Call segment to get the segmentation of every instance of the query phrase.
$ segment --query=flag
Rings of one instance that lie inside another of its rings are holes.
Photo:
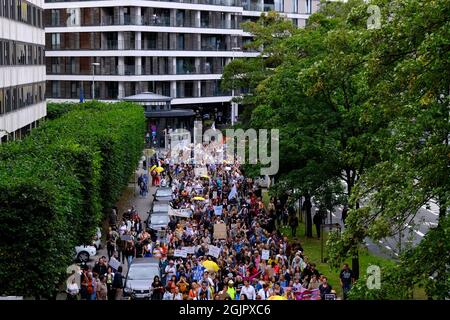
[[[232,188],[228,197],[228,200],[232,200],[230,199],[237,197],[237,189],[235,183]]]
[[[82,87],[81,85],[80,90],[80,96],[79,100],[80,98],[80,103],[83,103],[84,99],[83,85]]]

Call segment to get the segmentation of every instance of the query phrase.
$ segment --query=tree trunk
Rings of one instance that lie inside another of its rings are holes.
[[[358,243],[354,242],[352,250],[352,270],[354,274],[356,280],[360,279],[359,278],[359,260]],[[348,197],[350,197],[354,182],[354,175],[352,178],[351,174],[351,170],[347,171],[347,178],[348,182],[347,183],[347,187]],[[359,209],[359,203],[357,200],[355,205],[356,209]]]
[[[306,215],[306,235],[308,238],[312,238],[313,237],[312,230],[312,219],[311,210],[312,206],[311,201],[311,197],[308,193],[306,196],[305,194],[305,201],[304,203]]]

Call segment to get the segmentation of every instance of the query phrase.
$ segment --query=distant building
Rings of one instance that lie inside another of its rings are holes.
[[[45,89],[45,66],[44,59],[45,37],[43,22],[43,0],[0,0],[0,141],[4,142],[8,140],[19,139],[30,130],[38,125],[39,120],[46,116]]]
[[[230,119],[231,92],[225,92],[220,89],[220,81],[224,67],[235,57],[253,57],[259,53],[243,51],[243,44],[251,39],[251,35],[244,32],[240,23],[247,21],[256,21],[262,12],[273,10],[283,13],[300,27],[304,26],[309,15],[316,10],[321,0],[172,0],[168,1],[150,0],[115,0],[79,1],[45,0],[45,11],[47,82],[47,97],[53,100],[79,100],[81,87],[84,99],[91,99],[92,81],[95,77],[95,98],[105,100],[117,100],[147,91],[171,97],[173,107],[181,106],[198,110],[211,120],[223,120]]]

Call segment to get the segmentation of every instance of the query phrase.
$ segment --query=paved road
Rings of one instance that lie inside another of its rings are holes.
[[[407,224],[404,224],[404,229],[401,236],[399,235],[393,237],[389,237],[381,240],[376,243],[367,238],[364,241],[369,251],[375,255],[387,258],[394,258],[398,257],[400,251],[404,250],[406,247],[415,246],[421,241],[430,228],[437,226],[439,213],[439,208],[435,201],[429,201],[429,207],[424,205],[420,208],[412,221]],[[342,221],[342,205],[341,207],[336,208],[334,213],[332,213],[332,224],[337,222],[344,228]],[[329,217],[326,221],[329,222]]]

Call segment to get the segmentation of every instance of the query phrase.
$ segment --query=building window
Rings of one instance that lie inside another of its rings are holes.
[[[306,0],[306,13],[309,14],[311,13],[312,9],[312,0]]]
[[[58,33],[53,33],[52,36],[52,49],[60,49],[60,34]]]

